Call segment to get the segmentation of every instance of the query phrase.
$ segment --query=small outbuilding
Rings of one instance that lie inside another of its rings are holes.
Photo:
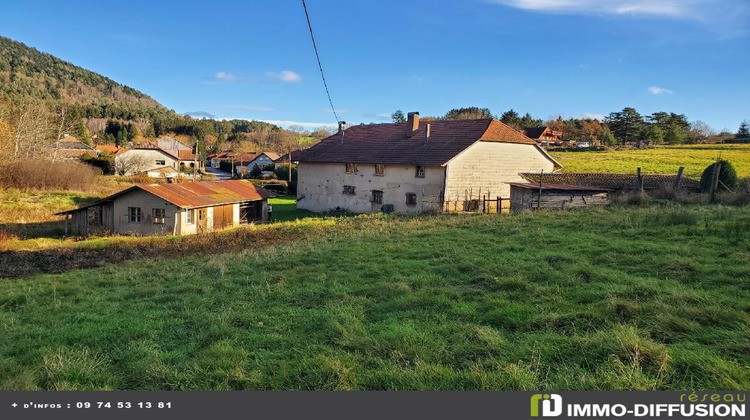
[[[85,236],[104,233],[150,235],[183,235],[210,232],[252,223],[261,223],[268,220],[267,193],[262,189],[257,189],[250,181],[238,180],[228,181],[155,184],[136,185],[86,206],[55,214],[65,216],[66,235]]]
[[[601,187],[576,185],[554,184],[510,183],[510,194],[511,212],[516,213],[540,208],[563,209],[595,205],[603,205],[608,203],[608,196],[610,189]]]

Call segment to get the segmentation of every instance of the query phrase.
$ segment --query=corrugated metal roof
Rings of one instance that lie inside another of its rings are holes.
[[[611,191],[611,189],[602,187],[592,186],[579,185],[561,184],[548,184],[542,183],[541,188],[543,190],[574,191],[600,191],[602,192]],[[526,189],[540,190],[540,184],[524,183],[520,183],[510,182],[509,185]]]
[[[256,189],[252,182],[241,180],[226,181],[156,184],[138,185],[138,187],[183,208],[205,207],[254,200],[258,200],[268,197],[265,193]]]
[[[268,195],[264,189],[256,189],[251,182],[243,180],[223,181],[155,184],[139,184],[109,196],[89,205],[55,214],[61,215],[92,207],[111,200],[134,190],[139,189],[146,191],[175,205],[182,208],[192,208],[207,207],[249,201],[266,199]]]
[[[536,173],[520,173],[522,177],[533,184],[539,182],[540,176],[545,184],[584,185],[615,189],[633,189],[638,188],[638,179],[635,173],[622,174],[610,173],[546,173],[542,174]],[[677,175],[642,174],[645,189],[672,188],[677,179]],[[681,181],[681,188],[687,190],[699,190],[701,185],[699,181],[683,177]]]

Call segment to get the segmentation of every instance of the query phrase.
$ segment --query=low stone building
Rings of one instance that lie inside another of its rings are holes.
[[[508,198],[510,193],[508,182],[523,182],[519,173],[537,171],[551,172],[562,167],[544,151],[535,141],[497,120],[490,119],[419,122],[419,113],[410,113],[406,123],[359,125],[344,129],[343,123],[338,132],[299,154],[297,200],[297,207],[317,212],[340,210],[361,213],[384,211],[406,212],[463,211],[481,199]]]
[[[160,235],[183,235],[209,232],[238,226],[242,224],[261,223],[268,220],[267,194],[264,190],[255,188],[249,181],[233,180],[227,181],[136,185],[107,197],[89,205],[56,214],[65,216],[66,235],[81,236],[110,233],[117,234]]]

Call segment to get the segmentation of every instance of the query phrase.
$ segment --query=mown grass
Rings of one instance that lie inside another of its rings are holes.
[[[659,207],[621,207],[523,215],[361,216],[341,219],[295,243],[171,260],[148,260],[0,282],[0,388],[5,389],[499,389],[703,389],[741,390],[750,387],[750,211],[746,208],[668,205]]]
[[[639,166],[646,174],[676,174],[680,166],[685,166],[685,176],[699,180],[704,169],[720,157],[731,162],[735,167],[739,177],[750,177],[750,144],[722,144],[720,145],[682,145],[655,147],[647,149],[597,152],[551,152],[551,155],[563,165],[563,172],[635,173]]]

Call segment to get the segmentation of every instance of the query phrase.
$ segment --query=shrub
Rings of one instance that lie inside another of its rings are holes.
[[[274,172],[279,179],[289,181],[289,163],[285,163],[277,166],[274,170]],[[293,165],[292,168],[292,177],[291,181],[296,183],[297,179],[297,167]]]
[[[75,190],[82,191],[86,190],[95,182],[97,177],[101,172],[84,163],[72,161],[23,160],[10,163],[0,170],[0,187],[7,188],[49,190]]]
[[[84,163],[99,169],[106,175],[113,175],[115,172],[114,155],[107,153],[100,156],[93,156],[86,154],[79,159]]]
[[[734,166],[728,161],[719,159],[720,166],[719,181],[719,190],[727,190],[725,189],[734,190],[738,185],[738,177]],[[704,193],[710,191],[713,172],[713,164],[710,164],[703,172],[701,176],[701,188]]]

